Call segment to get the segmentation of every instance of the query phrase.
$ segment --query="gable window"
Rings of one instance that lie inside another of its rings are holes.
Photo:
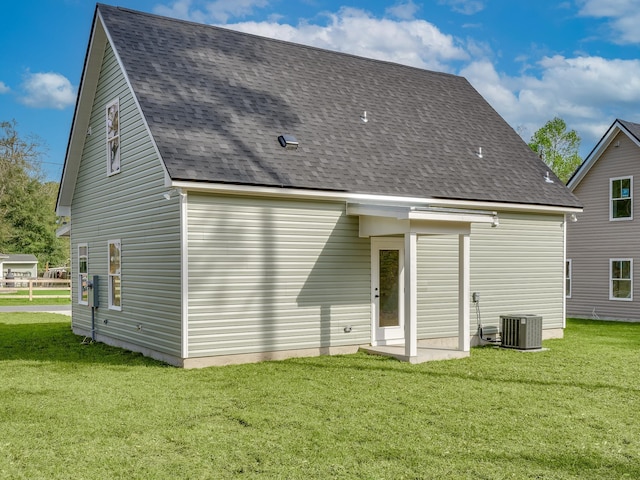
[[[78,304],[84,305],[88,305],[88,244],[78,244],[78,282],[77,286],[78,296]]]
[[[623,300],[632,301],[632,268],[632,259],[610,259],[610,300]]]
[[[108,276],[109,278],[108,287],[109,309],[121,310],[121,244],[120,240],[110,240],[108,243],[108,250],[109,256],[108,260],[109,270]]]
[[[565,275],[565,295],[567,298],[571,298],[572,276],[572,262],[571,258],[566,260]]]
[[[610,208],[610,220],[628,220],[632,219],[632,177],[624,177],[622,178],[614,178],[610,180],[610,197],[611,201]]]
[[[117,98],[107,106],[106,113],[107,145],[107,172],[109,176],[117,173],[120,171],[120,141],[119,118],[119,101]]]

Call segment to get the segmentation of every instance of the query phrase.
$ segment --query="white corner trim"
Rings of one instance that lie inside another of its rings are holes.
[[[180,260],[181,264],[181,337],[182,341],[181,346],[181,355],[182,359],[189,358],[189,304],[188,300],[189,284],[189,279],[188,258],[189,254],[188,247],[188,196],[182,192],[180,194],[180,228],[181,256]]]

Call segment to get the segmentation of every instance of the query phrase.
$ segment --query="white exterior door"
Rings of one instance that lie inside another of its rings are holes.
[[[383,345],[402,344],[404,340],[404,244],[402,238],[371,238],[372,272],[372,345]]]

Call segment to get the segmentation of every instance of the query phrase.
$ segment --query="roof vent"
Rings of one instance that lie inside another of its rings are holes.
[[[297,140],[293,135],[287,134],[283,134],[278,137],[278,140],[281,146],[289,150],[295,150],[297,149],[299,144]]]
[[[551,179],[549,171],[547,171],[545,175],[544,180],[547,183],[552,184],[554,183],[553,179]]]

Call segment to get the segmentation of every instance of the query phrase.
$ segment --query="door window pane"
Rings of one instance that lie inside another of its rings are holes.
[[[399,281],[400,265],[399,250],[379,250],[379,284],[380,288],[379,307],[379,327],[395,327],[400,325],[399,310]]]

